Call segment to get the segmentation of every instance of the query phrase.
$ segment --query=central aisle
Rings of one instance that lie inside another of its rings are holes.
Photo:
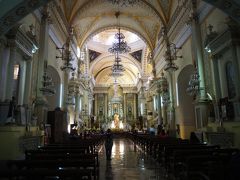
[[[108,161],[107,162],[105,152],[104,145],[100,150],[99,154],[100,170],[100,180],[162,180],[163,174],[164,174],[162,168],[153,160],[148,156],[144,155],[138,147],[139,146],[135,146],[133,142],[127,139],[114,139],[114,142],[112,152],[112,157],[111,155],[112,160]]]

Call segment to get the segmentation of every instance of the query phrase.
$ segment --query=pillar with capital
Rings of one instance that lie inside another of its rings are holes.
[[[7,68],[7,76],[6,80],[7,79],[6,83],[5,94],[6,95],[5,98],[6,101],[10,101],[12,97],[13,93],[12,90],[13,90],[12,86],[13,86],[14,67],[16,56],[16,48],[17,50],[15,39],[9,39],[8,41],[8,45],[10,49],[10,54],[8,63]]]
[[[3,39],[1,39],[0,42],[0,52],[1,56],[0,67],[1,76],[0,74],[0,102],[1,102],[5,101],[6,97],[6,91],[7,79],[7,75],[8,65],[10,53],[10,49],[7,45],[7,41],[6,41]]]
[[[158,119],[157,124],[159,125],[163,123],[162,113],[162,109],[161,104],[162,104],[161,97],[161,91],[160,86],[158,83],[157,95],[158,101],[157,105],[158,103]]]
[[[33,103],[31,101],[31,94],[32,78],[32,57],[28,56],[26,58],[25,56],[26,65],[26,69],[27,75],[25,81],[25,88],[24,93],[23,104],[26,105]]]
[[[206,123],[202,123],[206,121],[207,117],[208,100],[206,90],[205,74],[204,69],[204,60],[202,42],[202,38],[200,30],[201,30],[197,10],[197,2],[198,1],[194,0],[192,2],[192,16],[190,17],[192,30],[192,44],[194,48],[193,49],[195,50],[193,54],[196,60],[197,67],[197,71],[199,75],[199,94],[197,94],[197,98],[195,104],[195,118],[197,122],[197,124],[205,124],[206,126]]]
[[[40,125],[40,128],[43,128],[43,124],[46,123],[47,111],[47,101],[42,92],[41,90],[40,92],[40,88],[42,88],[42,84],[44,72],[44,66],[46,66],[46,64],[48,56],[48,45],[49,33],[48,35],[49,29],[49,17],[48,8],[49,7],[45,6],[42,11],[42,15],[40,27],[40,37],[41,41],[39,43],[39,48],[37,72],[37,83],[35,105],[35,112],[33,112],[37,115],[38,119],[38,125]]]

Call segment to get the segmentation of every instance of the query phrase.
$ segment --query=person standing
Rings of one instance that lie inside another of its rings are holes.
[[[106,134],[105,147],[107,160],[111,160],[111,155],[113,143],[113,139],[112,134],[110,129],[108,129]]]
[[[15,123],[15,115],[16,105],[16,101],[14,96],[12,96],[12,100],[10,101],[9,106],[8,112],[7,119],[6,123]]]

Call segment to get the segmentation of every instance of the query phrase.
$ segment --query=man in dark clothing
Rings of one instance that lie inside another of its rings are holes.
[[[107,160],[111,160],[111,155],[113,143],[113,139],[112,134],[110,129],[108,129],[106,135],[105,145],[106,153]]]

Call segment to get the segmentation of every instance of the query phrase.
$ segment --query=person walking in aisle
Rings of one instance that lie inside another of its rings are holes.
[[[111,160],[111,155],[113,143],[113,139],[112,134],[110,129],[108,129],[106,134],[105,147],[107,160]]]

